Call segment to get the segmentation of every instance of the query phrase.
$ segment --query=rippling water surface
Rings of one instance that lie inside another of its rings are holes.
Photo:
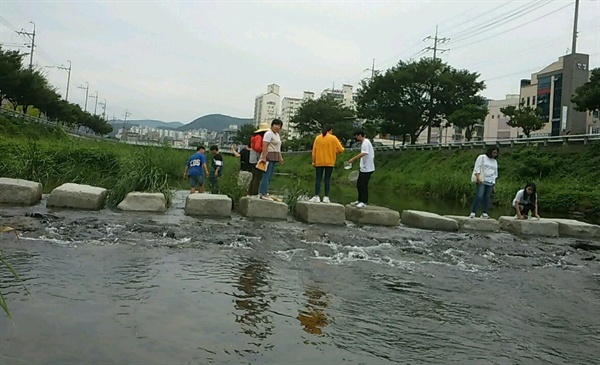
[[[600,251],[598,242],[563,239],[522,239],[506,234],[437,233],[405,228],[343,227],[332,228],[288,222],[262,223],[234,217],[230,220],[198,220],[181,215],[181,202],[164,217],[141,214],[57,212],[49,216],[42,206],[18,209],[0,208],[0,225],[12,221],[30,224],[18,242],[10,235],[0,235],[0,247],[22,277],[27,291],[4,271],[0,269],[0,286],[12,311],[12,321],[0,315],[0,364],[404,364],[600,364]],[[23,217],[26,212],[41,212],[41,217]]]

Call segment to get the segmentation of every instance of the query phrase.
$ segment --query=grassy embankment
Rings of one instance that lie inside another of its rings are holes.
[[[0,177],[20,178],[43,183],[45,193],[63,183],[69,182],[93,185],[109,189],[108,206],[116,206],[130,191],[163,192],[170,202],[172,196],[172,189],[189,189],[189,183],[182,176],[187,160],[193,151],[180,150],[164,147],[148,147],[134,146],[116,142],[91,140],[69,136],[58,127],[37,124],[0,116]],[[245,192],[237,186],[238,160],[232,157],[225,156],[226,163],[223,178],[219,181],[223,191],[237,201]]]
[[[517,190],[523,187],[529,181],[533,181],[537,184],[541,210],[556,212],[580,212],[596,221],[600,218],[600,143],[593,143],[588,145],[514,147],[501,149],[498,161],[500,173],[495,200],[505,206],[509,206]],[[416,195],[434,200],[471,203],[474,190],[470,177],[476,156],[484,151],[478,149],[463,149],[465,150],[403,151],[376,152],[376,171],[372,178],[370,185],[370,189],[384,189],[397,194]],[[285,154],[286,165],[278,167],[278,171],[291,173],[302,179],[314,180],[314,170],[311,164],[310,153]],[[347,153],[339,158],[333,177],[337,184],[353,184],[347,181],[348,171],[342,168],[342,163],[358,152]]]

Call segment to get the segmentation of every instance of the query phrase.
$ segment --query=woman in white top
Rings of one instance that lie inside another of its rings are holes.
[[[536,185],[533,183],[527,183],[524,189],[519,190],[513,200],[512,204],[516,211],[516,217],[519,219],[527,219],[530,213],[536,218],[540,218],[538,211],[538,198],[536,190]]]
[[[488,148],[486,154],[479,155],[475,163],[473,174],[475,177],[476,189],[476,193],[473,204],[471,213],[469,217],[474,218],[475,217],[480,204],[482,202],[483,209],[481,218],[489,218],[488,211],[491,200],[492,193],[495,192],[495,187],[498,176],[498,168],[497,157],[499,153],[499,149],[496,145]]]
[[[274,173],[276,163],[280,163],[283,164],[284,162],[281,152],[281,141],[279,133],[283,125],[282,121],[278,119],[274,119],[271,124],[271,129],[264,134],[263,139],[263,148],[260,161],[268,162],[267,168],[262,177],[259,190],[260,198],[266,200],[274,200],[268,194],[269,185]]]

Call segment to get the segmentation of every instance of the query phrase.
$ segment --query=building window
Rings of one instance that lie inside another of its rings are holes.
[[[530,106],[530,100],[531,102],[530,97],[527,97],[527,104],[525,105]]]
[[[491,115],[491,119],[494,119],[495,117],[495,115]]]
[[[532,106],[535,106],[536,100],[536,96],[533,96],[532,99]]]

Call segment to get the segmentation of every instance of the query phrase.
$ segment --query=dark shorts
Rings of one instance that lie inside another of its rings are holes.
[[[191,187],[196,188],[194,187],[201,186],[204,184],[205,179],[203,175],[195,175],[193,176],[189,176],[190,182]]]

